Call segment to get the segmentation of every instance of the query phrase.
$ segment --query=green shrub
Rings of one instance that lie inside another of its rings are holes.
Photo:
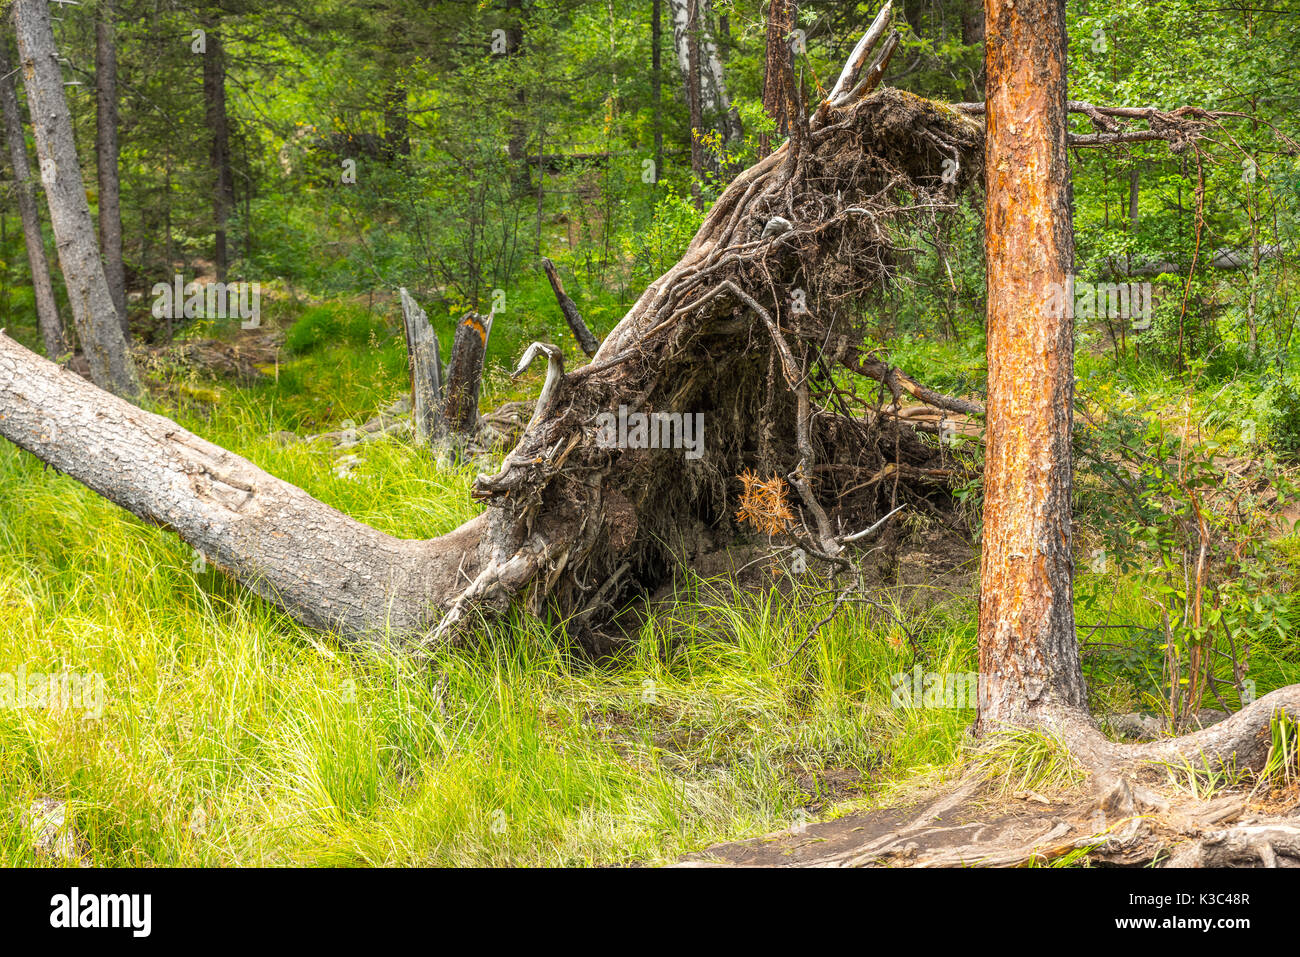
[[[309,309],[294,324],[286,335],[285,347],[290,353],[302,354],[324,345],[348,345],[360,347],[390,339],[391,334],[382,318],[361,307],[344,303],[330,303]]]

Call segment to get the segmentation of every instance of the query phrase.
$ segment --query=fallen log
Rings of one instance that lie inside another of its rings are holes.
[[[565,372],[559,350],[542,343],[529,352],[548,357],[547,385],[528,425],[496,475],[479,477],[472,494],[487,510],[463,528],[431,542],[403,541],[373,531],[160,417],[107,402],[91,386],[50,369],[9,339],[0,341],[0,433],[144,519],[173,529],[211,560],[306,623],[351,638],[415,643],[457,640],[467,623],[517,603],[529,611],[583,612],[583,627],[601,627],[601,615],[666,580],[684,543],[698,544],[735,535],[740,473],[759,472],[798,494],[790,537],[840,563],[846,540],[910,498],[924,498],[955,479],[938,449],[901,420],[865,415],[873,400],[848,394],[834,372],[861,333],[844,301],[873,293],[896,267],[894,232],[933,222],[981,171],[981,124],[941,104],[894,90],[874,92],[892,43],[879,50],[867,49],[842,77],[849,93],[798,124],[793,139],[733,180],[710,210],[681,260],[647,288],[584,367]],[[444,386],[443,417],[452,436],[473,434],[491,318],[469,315],[459,323]],[[598,421],[620,414],[644,416],[668,437],[664,443],[603,441]],[[420,392],[429,400],[436,392],[432,347],[409,293],[403,303],[411,351],[423,354]],[[895,374],[889,380],[924,397],[928,391]],[[703,423],[687,448],[684,422]],[[945,175],[956,155],[960,175]]]

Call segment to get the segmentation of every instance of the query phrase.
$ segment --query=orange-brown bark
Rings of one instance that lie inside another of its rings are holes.
[[[1073,619],[1070,510],[1070,436],[1073,375],[1071,310],[1060,308],[1073,255],[1066,134],[1066,53],[1064,4],[1058,0],[986,0],[987,129],[985,150],[987,183],[988,359],[987,447],[980,608],[980,668],[987,688],[980,723],[1026,717],[1045,709],[1086,705]]]

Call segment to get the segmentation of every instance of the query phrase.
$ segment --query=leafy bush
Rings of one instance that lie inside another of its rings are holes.
[[[1294,455],[1300,452],[1300,390],[1294,377],[1289,375],[1276,378],[1267,389],[1268,407],[1268,435],[1272,446],[1280,452]]]
[[[703,218],[688,199],[669,188],[655,206],[653,219],[650,225],[636,236],[624,238],[625,251],[632,261],[633,278],[644,285],[659,276],[678,260],[701,225]]]
[[[391,334],[382,319],[364,308],[346,303],[330,303],[308,309],[286,334],[285,349],[293,354],[304,354],[321,345],[347,345],[359,347],[389,339]]]

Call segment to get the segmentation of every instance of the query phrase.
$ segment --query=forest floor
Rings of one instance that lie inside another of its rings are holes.
[[[143,524],[11,446],[0,458],[0,673],[93,674],[102,678],[102,708],[0,708],[0,864],[189,865],[285,864],[660,864],[716,858],[737,863],[801,863],[883,836],[970,766],[969,707],[899,707],[893,691],[912,674],[920,645],[927,672],[965,674],[975,670],[977,548],[971,534],[976,499],[960,489],[948,511],[904,510],[863,560],[874,604],[849,604],[806,641],[839,589],[814,569],[799,571],[760,537],[701,557],[625,619],[623,641],[595,662],[550,622],[515,617],[425,664],[375,649],[343,650],[225,579],[170,533]],[[333,301],[287,305],[272,299],[259,331],[194,329],[176,346],[150,351],[149,372],[159,411],[364,522],[403,537],[435,537],[471,517],[470,482],[494,461],[435,462],[398,432],[355,442],[348,435],[393,406],[407,388],[405,351],[394,310]],[[1082,564],[1075,596],[1095,713],[1160,709],[1159,658],[1110,646],[1141,639],[1157,621],[1150,571]],[[1011,782],[1010,797],[972,798],[944,817],[1048,827],[1073,804],[1052,790],[1061,775],[1042,745],[1030,744],[990,774]],[[900,341],[896,361],[939,388],[962,393],[978,373],[979,349],[914,338]],[[504,372],[523,335],[543,335],[543,319],[523,317],[490,353],[482,409],[535,396],[537,376],[510,381]],[[1300,679],[1294,643],[1261,639],[1251,665],[1260,693]],[[1084,368],[1089,387],[1122,403],[1168,402],[1157,374],[1141,381]],[[1299,547],[1289,534],[1277,540],[1274,575],[1293,582]],[[1086,557],[1095,533],[1083,515],[1079,545]],[[1284,602],[1279,612],[1294,634],[1295,610]]]
[[[1054,800],[1038,795],[1008,798],[986,788],[952,799],[950,790],[924,794],[921,799],[884,808],[853,811],[828,820],[804,823],[753,840],[720,844],[683,857],[680,866],[803,867],[850,865],[880,845],[899,845],[875,865],[912,865],[974,843],[988,842],[990,857],[998,852],[992,839],[1013,831],[1032,840],[1039,838],[1046,853],[1071,838],[1091,834],[1088,819],[1093,803],[1084,797]],[[968,864],[978,866],[982,860],[975,855]]]

